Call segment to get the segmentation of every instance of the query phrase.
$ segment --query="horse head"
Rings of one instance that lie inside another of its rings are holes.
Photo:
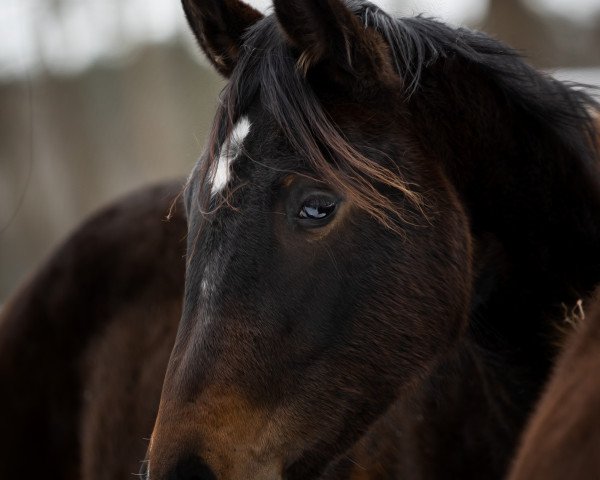
[[[487,61],[505,48],[484,36],[454,30],[426,19],[395,20],[370,3],[335,0],[274,0],[274,13],[266,17],[237,0],[182,1],[190,25],[209,60],[228,79],[207,148],[191,175],[184,195],[188,219],[188,257],[183,314],[164,383],[160,408],[148,453],[151,479],[313,479],[353,445],[396,400],[409,396],[440,362],[452,355],[469,325],[470,314],[497,289],[493,274],[481,280],[484,238],[493,237],[503,252],[493,258],[522,258],[523,272],[538,272],[537,263],[554,261],[552,239],[538,260],[523,253],[553,228],[549,216],[536,228],[552,204],[512,188],[517,178],[521,186],[537,168],[522,160],[525,150],[534,153],[531,139],[546,135],[563,154],[583,149],[582,143],[569,147],[542,125],[542,113],[527,108],[523,85],[511,90],[521,76],[538,74],[510,56],[505,70]],[[588,181],[581,167],[563,173],[583,179],[570,202],[583,204]],[[580,227],[569,231],[581,249],[572,255],[578,262],[591,242]],[[528,113],[532,130],[516,134],[515,123]],[[511,313],[512,303],[499,301],[498,317]],[[561,260],[560,267],[573,276],[577,265]],[[526,237],[518,240],[519,228],[533,221]],[[567,221],[558,208],[554,211],[557,226]],[[546,89],[561,88],[548,80],[540,81]],[[573,100],[573,116],[585,109]],[[581,289],[591,283],[579,276]],[[530,299],[539,306],[536,289]]]

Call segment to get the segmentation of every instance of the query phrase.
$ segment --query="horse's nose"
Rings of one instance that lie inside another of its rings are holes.
[[[217,480],[217,478],[209,466],[204,463],[199,457],[192,455],[181,459],[167,477],[167,480]]]

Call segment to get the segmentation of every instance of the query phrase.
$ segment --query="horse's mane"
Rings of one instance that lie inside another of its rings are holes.
[[[222,145],[227,141],[235,123],[259,94],[263,107],[271,114],[291,144],[326,180],[352,198],[358,206],[385,225],[394,229],[400,216],[392,200],[373,185],[373,181],[399,192],[420,209],[423,205],[418,186],[406,182],[399,170],[370,160],[349,143],[329,117],[278,26],[274,14],[257,22],[246,34],[242,54],[222,95],[209,142],[208,153],[200,169],[202,180],[214,173]],[[479,75],[495,86],[513,107],[535,122],[583,161],[592,163],[597,156],[596,134],[591,112],[599,108],[597,102],[576,84],[564,83],[531,67],[511,48],[485,34],[463,28],[452,28],[438,21],[420,16],[412,18],[394,18],[368,1],[351,0],[346,2],[366,28],[376,29],[386,41],[390,49],[396,71],[402,79],[403,96],[408,103],[419,92],[428,70],[444,60],[456,60],[474,67]],[[209,189],[205,189],[203,206],[209,206]]]

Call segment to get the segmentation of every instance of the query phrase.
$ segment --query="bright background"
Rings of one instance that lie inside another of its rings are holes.
[[[187,30],[178,0],[0,0],[0,303],[84,217],[110,199],[140,185],[162,179],[186,175],[201,150],[222,84],[199,53]],[[382,0],[374,2],[400,15],[427,14],[457,25],[462,24],[486,30],[523,51],[533,64],[567,78],[600,85],[600,0]],[[271,2],[256,0],[250,3],[267,12]]]

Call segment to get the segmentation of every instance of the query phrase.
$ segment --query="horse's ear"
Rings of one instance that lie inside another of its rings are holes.
[[[362,88],[371,87],[374,82],[397,85],[400,79],[394,68],[389,47],[381,35],[372,28],[367,28],[342,0],[274,0],[275,13],[281,28],[292,46],[299,51],[298,67],[306,74],[312,67],[322,64],[333,68],[336,79],[357,84],[357,80]]]
[[[237,61],[242,43],[242,36],[247,29],[263,17],[261,13],[239,0],[182,0],[183,7],[189,24],[201,47],[211,62],[220,73],[227,77],[231,74]]]

